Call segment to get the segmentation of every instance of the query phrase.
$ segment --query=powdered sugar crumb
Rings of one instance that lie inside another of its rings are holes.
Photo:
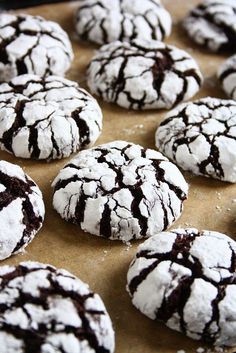
[[[205,349],[201,347],[197,348],[196,352],[199,353],[204,353],[205,351]]]

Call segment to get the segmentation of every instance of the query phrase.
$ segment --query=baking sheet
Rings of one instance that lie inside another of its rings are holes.
[[[131,247],[116,241],[111,241],[87,234],[82,231],[76,226],[63,221],[52,208],[52,192],[50,184],[58,172],[70,158],[49,163],[18,159],[5,152],[0,152],[0,158],[20,165],[39,185],[43,193],[46,206],[46,217],[43,228],[35,239],[27,248],[25,254],[15,256],[2,262],[2,264],[17,264],[21,261],[32,260],[51,264],[55,266],[65,268],[73,273],[89,284],[92,289],[101,295],[111,316],[116,334],[116,353],[174,353],[182,349],[187,353],[194,353],[198,347],[206,347],[200,342],[191,340],[145,317],[134,308],[125,289],[127,268],[134,255],[139,242],[133,242]],[[181,219],[171,228],[192,226],[202,229],[208,229],[226,233],[236,240],[236,186],[230,184],[201,177],[194,177],[187,173],[184,174],[190,186],[189,198],[186,203]],[[96,144],[104,143],[117,139],[121,139],[140,144],[145,147],[154,148],[154,134],[157,126],[165,115],[166,111],[159,111],[133,112],[99,101],[104,113],[104,125],[103,132]],[[204,86],[195,98],[207,96],[225,97],[218,84],[215,75],[218,66],[225,60],[226,56],[208,53],[193,44],[186,36],[179,23],[188,10],[199,2],[198,0],[163,0],[164,4],[171,14],[174,22],[172,36],[166,41],[188,51],[198,62],[205,77]],[[69,34],[72,41],[75,54],[73,65],[67,77],[80,82],[81,86],[85,86],[85,69],[97,46],[85,43],[79,43],[75,38],[72,19],[75,8],[79,6],[79,2],[68,3],[39,6],[29,9],[23,9],[24,13],[35,15],[41,15],[48,19],[59,22]]]

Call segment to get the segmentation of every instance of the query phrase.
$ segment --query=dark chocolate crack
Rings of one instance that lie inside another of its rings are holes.
[[[39,294],[35,295],[28,292],[23,292],[20,282],[18,288],[18,295],[10,304],[6,303],[0,306],[1,321],[0,326],[1,331],[8,333],[22,342],[25,353],[41,353],[43,345],[47,342],[47,338],[54,334],[65,334],[72,335],[80,341],[86,340],[91,349],[98,353],[109,353],[110,350],[101,345],[98,340],[97,334],[94,330],[91,324],[93,320],[99,323],[101,317],[107,315],[104,310],[86,309],[86,301],[95,298],[92,292],[82,295],[77,291],[66,289],[59,284],[59,279],[64,277],[64,274],[50,266],[40,267],[28,267],[24,264],[20,264],[11,272],[1,276],[0,290],[6,290],[11,287],[11,281],[23,279],[28,275],[36,273],[42,271],[47,273],[47,279],[50,284],[46,289],[40,282],[37,286]],[[38,328],[35,328],[35,323],[32,327],[33,322],[30,314],[27,310],[27,304],[31,304],[46,311],[49,309],[49,301],[55,298],[70,299],[78,316],[81,320],[81,326],[64,325],[60,322],[56,322],[53,318],[47,322],[42,322],[38,323]],[[4,318],[4,314],[10,311],[14,311],[18,308],[21,308],[29,318],[28,326],[23,328],[18,325],[10,323]],[[66,348],[58,347],[60,353],[70,353]],[[72,276],[69,278],[76,281],[75,277]]]
[[[138,251],[135,258],[129,267],[133,267],[135,263],[139,258],[148,259],[153,259],[152,263],[141,270],[138,274],[134,276],[128,284],[129,293],[133,297],[140,286],[151,273],[163,262],[170,262],[169,271],[174,282],[177,274],[176,270],[173,270],[173,265],[177,264],[191,270],[191,275],[181,277],[177,286],[171,291],[167,288],[168,294],[164,293],[161,304],[155,314],[156,320],[167,322],[175,314],[179,314],[180,329],[183,333],[187,334],[187,323],[184,319],[184,309],[191,295],[191,287],[196,279],[201,279],[209,283],[215,287],[217,291],[215,299],[211,302],[212,310],[212,314],[210,319],[205,325],[202,332],[197,332],[205,342],[213,344],[221,333],[219,321],[220,319],[220,311],[219,306],[225,296],[227,287],[231,285],[236,285],[236,279],[235,274],[236,268],[235,257],[236,255],[230,242],[226,240],[229,248],[232,252],[231,265],[222,269],[229,271],[229,275],[216,281],[204,273],[206,269],[199,259],[190,254],[191,247],[193,246],[194,240],[198,237],[206,236],[203,232],[191,231],[186,231],[182,230],[182,233],[176,233],[176,238],[171,251],[164,253],[158,252],[158,249],[150,248],[150,250],[142,250]],[[218,330],[213,331],[211,327],[214,322]],[[219,270],[223,267],[217,266],[215,270]]]
[[[138,41],[132,41],[130,44],[124,43],[117,44],[114,48],[102,49],[98,53],[92,60],[88,68],[88,75],[91,82],[91,88],[97,94],[107,101],[115,103],[118,103],[121,95],[127,97],[127,108],[132,109],[144,109],[147,104],[151,106],[158,101],[167,106],[169,105],[169,97],[165,96],[162,91],[163,84],[165,84],[166,74],[173,73],[182,81],[182,85],[180,93],[176,94],[175,100],[170,105],[174,105],[182,101],[185,97],[189,88],[189,80],[190,76],[196,83],[200,87],[202,80],[199,72],[195,67],[186,69],[177,69],[176,63],[189,60],[188,54],[181,52],[181,58],[175,60],[173,52],[178,49],[166,45],[164,48],[143,47]],[[143,77],[147,72],[151,73],[153,78],[152,85],[157,94],[155,99],[147,101],[147,92],[143,89],[143,96],[137,99],[133,97],[132,92],[127,87],[127,82],[138,76],[133,73],[129,75],[127,71],[127,67],[132,59],[147,61],[152,61],[149,67],[145,67],[138,77]],[[119,59],[119,69],[117,74],[112,78],[106,73],[111,65],[115,65]],[[107,83],[106,87],[101,90],[96,81],[103,79]]]
[[[29,198],[31,194],[36,192],[32,188],[37,186],[32,180],[28,179],[26,175],[25,176],[26,182],[16,177],[10,176],[0,171],[0,184],[4,186],[5,190],[0,193],[0,212],[4,209],[2,208],[11,207],[12,202],[17,199],[21,199],[22,205],[22,222],[25,226],[22,236],[12,252],[12,255],[18,251],[31,241],[33,236],[38,230],[41,226],[43,220],[41,215],[36,215],[32,204]]]
[[[209,24],[210,30],[215,30],[218,35],[223,35],[227,37],[221,44],[220,42],[217,51],[231,51],[235,52],[235,45],[232,43],[236,43],[236,33],[235,26],[232,25],[236,20],[236,4],[232,6],[232,3],[227,3],[227,1],[217,1],[210,3],[203,3],[197,6],[190,12],[187,18],[189,22],[188,26],[191,26],[191,22],[194,23],[199,20],[199,29],[202,24],[202,18]],[[208,38],[206,29],[205,38],[203,45],[210,47],[210,43],[212,40],[212,38]],[[227,19],[230,14],[233,16],[234,20],[230,21]],[[219,4],[221,7],[221,11],[215,10]]]
[[[139,12],[141,13],[132,13],[126,10],[127,5],[124,1],[120,0],[118,1],[118,7],[116,11],[117,15],[120,16],[117,26],[119,29],[119,34],[113,39],[123,41],[128,39],[131,40],[138,38],[142,34],[139,23],[140,18],[144,21],[150,32],[149,39],[162,40],[168,35],[163,23],[163,6],[160,4],[151,0],[142,0],[150,3],[150,8]],[[94,37],[93,32],[96,27],[101,33],[101,37],[98,42],[104,44],[109,42],[109,24],[114,13],[114,6],[110,9],[109,3],[108,6],[105,1],[97,0],[82,3],[77,12],[76,17],[76,23],[78,24],[82,23],[78,30],[78,33],[81,39],[85,40],[98,41]],[[153,24],[154,20],[157,24]],[[150,14],[152,19],[150,21]]]
[[[42,18],[37,16],[31,17],[42,27],[35,30],[22,28],[22,23],[27,19],[27,15],[18,15],[8,23],[0,28],[0,31],[6,27],[10,27],[14,29],[14,33],[7,37],[5,36],[1,38],[0,51],[0,60],[4,65],[9,64],[16,69],[17,75],[25,74],[29,72],[36,72],[34,59],[32,54],[34,49],[40,44],[42,46],[42,38],[47,36],[54,40],[55,44],[55,48],[57,45],[70,60],[71,56],[69,45],[67,48],[66,40],[64,41],[61,35],[62,31],[58,33],[56,31],[52,31],[49,27],[48,31],[43,24],[46,21]],[[11,58],[11,53],[9,47],[14,41],[22,35],[33,37],[36,39],[35,44],[32,45],[22,57],[18,57],[15,61]],[[53,70],[53,66],[48,60],[48,65],[46,65],[44,74],[41,76],[56,74]]]
[[[60,80],[55,77],[53,81],[48,78],[32,77],[29,75],[28,80],[23,80],[21,85],[19,79],[17,83],[13,80],[8,82],[5,89],[1,91],[0,98],[0,102],[1,108],[6,108],[5,121],[5,130],[2,131],[2,136],[0,140],[1,147],[11,153],[16,153],[16,148],[12,148],[14,138],[23,133],[28,140],[28,149],[25,153],[24,158],[40,159],[43,158],[48,159],[63,158],[66,152],[66,156],[91,143],[91,127],[89,123],[89,116],[92,122],[94,118],[95,125],[94,130],[99,134],[101,127],[101,122],[95,121],[96,115],[98,120],[99,109],[93,104],[92,99],[86,92],[78,87],[74,82],[65,80]],[[55,103],[55,110],[43,113],[34,121],[27,111],[27,108],[34,103],[35,109],[35,115],[37,116],[37,109],[44,108]],[[69,124],[71,139],[69,147],[63,139],[62,131],[57,129],[62,126],[62,120],[65,119],[65,124]],[[47,151],[48,155],[44,157],[42,138],[45,130],[46,137],[51,139],[51,147],[49,146]],[[12,125],[9,127],[7,114],[11,114]],[[70,108],[70,102],[77,101],[75,109]],[[61,91],[67,89],[67,95],[63,100]],[[54,123],[57,119],[61,122],[59,126]],[[72,124],[73,119],[76,125]],[[75,132],[77,127],[78,133]],[[89,110],[89,114],[85,113]],[[55,93],[58,92],[58,97]]]
[[[208,98],[210,99],[201,99],[185,105],[182,109],[178,111],[177,115],[170,116],[161,122],[160,128],[166,127],[166,133],[168,130],[168,136],[166,135],[162,140],[158,140],[161,151],[165,152],[169,145],[171,144],[172,148],[172,156],[168,156],[174,161],[177,162],[176,155],[180,146],[183,145],[187,146],[189,153],[194,155],[197,152],[192,152],[191,145],[201,134],[210,146],[209,156],[200,162],[197,166],[200,174],[207,176],[212,176],[212,170],[209,171],[209,167],[213,168],[215,177],[219,179],[224,179],[225,175],[224,170],[220,161],[219,147],[217,146],[217,142],[221,136],[229,139],[236,140],[236,137],[232,131],[236,124],[233,122],[235,118],[235,114],[231,113],[228,119],[221,119],[219,115],[215,119],[215,111],[222,107],[230,109],[236,106],[233,101],[219,100]],[[208,110],[208,114],[203,116],[199,110],[199,121],[196,122],[192,122],[191,117],[191,105],[200,106],[205,106]],[[222,125],[223,131],[219,130],[218,132],[208,133],[204,130],[204,125],[211,121],[214,119]],[[184,127],[178,128],[172,128],[174,120],[180,120],[184,123]],[[191,166],[189,166],[189,170],[191,171]],[[191,138],[189,136],[191,131]],[[158,139],[158,132],[157,137]]]
[[[160,217],[163,217],[163,229],[165,229],[176,219],[177,215],[182,209],[182,204],[187,197],[187,195],[181,188],[166,180],[165,173],[165,165],[162,166],[163,159],[158,160],[150,159],[146,156],[147,149],[141,148],[139,152],[142,158],[150,160],[149,166],[139,163],[135,171],[136,178],[134,183],[130,184],[125,181],[124,169],[132,169],[133,159],[129,157],[129,149],[133,146],[128,143],[124,143],[124,147],[117,147],[102,145],[92,149],[91,155],[95,154],[94,161],[99,169],[100,164],[110,172],[114,172],[114,183],[108,191],[103,185],[100,176],[93,180],[93,177],[83,175],[83,170],[86,166],[82,166],[75,160],[64,167],[68,172],[68,177],[64,179],[58,177],[57,181],[54,185],[54,194],[63,190],[67,191],[67,186],[78,183],[78,191],[75,190],[74,196],[69,194],[69,201],[65,203],[64,211],[62,216],[76,224],[82,225],[85,219],[84,214],[87,203],[90,199],[105,197],[106,201],[102,210],[99,223],[99,234],[107,238],[113,237],[113,215],[118,213],[117,209],[126,208],[116,199],[116,195],[122,190],[126,190],[131,197],[131,203],[129,207],[127,205],[127,211],[131,213],[133,219],[137,219],[140,229],[140,236],[145,237],[149,231],[148,220],[149,222],[151,212],[157,201],[160,205]],[[154,196],[152,201],[149,200],[144,191],[144,184],[150,182],[143,177],[143,174],[146,169],[151,171],[155,177],[155,183],[148,185],[152,190]],[[85,194],[84,186],[92,181],[96,181],[96,190],[93,196]],[[75,196],[77,201],[75,211],[71,212],[70,204],[72,199],[75,203]],[[116,163],[115,153],[120,158],[122,155],[124,161],[120,164]],[[145,203],[147,214],[144,214],[140,206]],[[179,209],[176,209],[174,198],[178,200],[177,204],[180,204]],[[167,185],[166,192],[162,191],[162,185]],[[114,232],[118,232],[115,236],[119,236],[119,230]],[[133,234],[134,239],[138,234]]]
[[[225,61],[219,69],[218,74],[218,78],[225,92],[230,98],[235,99],[236,95],[236,83],[234,78],[236,74],[236,56],[234,55],[229,58],[229,59]]]

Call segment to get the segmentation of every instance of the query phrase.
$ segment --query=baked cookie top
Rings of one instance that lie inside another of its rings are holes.
[[[177,48],[158,41],[153,41],[135,40],[130,43],[117,41],[106,45],[100,48],[92,59],[87,72],[88,76],[87,82],[91,92],[96,94],[101,97],[106,101],[115,103],[125,108],[141,110],[146,109],[153,109],[170,108],[174,105],[184,100],[191,98],[199,89],[202,82],[202,75],[195,60],[186,52]]]
[[[101,353],[114,353],[114,334],[110,318],[100,297],[92,292],[87,285],[67,271],[44,264],[35,262],[23,262],[16,266],[0,266],[0,329],[1,353],[15,352],[20,353],[44,353],[48,352],[69,353],[88,353],[92,352]]]
[[[195,229],[176,229],[169,232],[162,232],[152,237],[139,246],[135,257],[130,266],[127,277],[128,284],[127,288],[134,304],[141,312],[152,319],[164,321],[169,328],[182,332],[193,339],[201,339],[205,342],[219,346],[236,346],[235,332],[236,318],[235,302],[236,298],[236,242],[225,235],[214,231],[199,231]]]
[[[75,23],[77,32],[80,38],[100,44],[108,43],[116,40],[125,41],[129,41],[136,38],[143,39],[152,39],[161,40],[170,34],[171,28],[171,18],[169,14],[158,0],[82,0],[76,15]]]
[[[205,0],[193,9],[190,12],[184,20],[183,25],[190,37],[197,43],[205,47],[214,52],[224,50],[235,52],[236,50],[236,4],[235,0]]]
[[[33,180],[17,165],[1,160],[0,163],[0,242],[0,261],[14,254],[21,252],[32,240],[41,227],[44,219],[45,210],[42,195],[40,190]]]
[[[157,232],[167,228],[180,216],[183,206],[183,201],[187,198],[188,186],[179,170],[160,153],[150,149],[145,149],[138,145],[123,141],[115,141],[110,143],[98,146],[91,149],[82,151],[63,168],[53,182],[54,192],[53,205],[57,212],[66,220],[79,224],[84,231],[111,239],[117,239],[126,242],[133,239],[137,239],[151,236]]]
[[[57,23],[43,19],[42,17],[21,14],[17,15],[2,13],[0,15],[0,75],[1,81],[7,81],[18,75],[25,74],[36,74],[40,76],[55,75],[64,76],[64,74],[70,67],[73,56],[71,44],[67,34]]]
[[[57,76],[49,76],[44,78],[34,75],[22,75],[13,79],[7,83],[0,84],[0,107],[1,111],[0,132],[0,148],[12,153],[17,157],[49,160],[62,158],[66,157],[80,149],[93,144],[100,134],[102,126],[102,115],[101,110],[96,101],[90,94],[83,89],[79,87],[77,83]]]
[[[218,71],[217,75],[221,83],[223,89],[226,94],[226,95],[235,100],[236,100],[236,54],[227,59],[220,67]]]
[[[156,131],[156,145],[158,149],[180,167],[197,175],[201,175],[218,179],[234,183],[236,182],[236,102],[232,100],[226,100],[208,97],[196,101],[183,104],[178,107],[169,113],[167,115]]]

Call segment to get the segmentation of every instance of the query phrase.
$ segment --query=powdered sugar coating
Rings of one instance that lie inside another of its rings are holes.
[[[236,54],[226,60],[220,67],[217,74],[218,74],[218,78],[220,81],[223,89],[228,96],[233,99],[236,100]]]
[[[207,97],[193,102],[183,104],[178,107],[169,113],[156,131],[156,145],[159,150],[173,161],[180,167],[197,175],[202,175],[234,183],[236,182],[236,102],[232,100],[224,100],[216,98]]]
[[[184,51],[172,46],[156,41],[135,40],[130,43],[117,41],[101,47],[93,58],[88,69],[88,85],[91,91],[101,97],[106,101],[115,103],[123,107],[130,109],[154,109],[169,108],[183,100],[187,100],[191,97],[198,91],[202,81],[202,77],[197,64],[192,57]]]
[[[53,205],[57,212],[65,219],[80,225],[83,230],[92,234],[112,239],[118,239],[126,242],[130,240],[151,236],[171,225],[180,215],[183,207],[183,201],[187,198],[188,186],[179,170],[160,153],[150,149],[146,150],[140,146],[123,141],[116,141],[98,146],[86,151],[82,151],[61,170],[53,183],[54,190]]]
[[[196,229],[177,229],[170,232],[162,232],[152,237],[139,246],[135,257],[130,266],[127,277],[128,284],[127,289],[132,299],[133,304],[144,314],[152,319],[164,321],[168,327],[181,332],[194,339],[200,339],[215,345],[236,346],[235,330],[236,326],[236,312],[234,304],[236,299],[236,243],[226,235],[212,231],[204,231],[200,232]]]
[[[91,146],[96,140],[100,134],[102,126],[102,115],[101,110],[96,101],[90,94],[83,89],[79,87],[77,83],[57,76],[49,76],[41,79],[38,75],[20,75],[7,83],[0,84],[0,148],[12,153],[18,157],[40,159],[53,159],[64,158],[77,151],[78,149]]]
[[[69,69],[73,56],[71,44],[67,34],[56,22],[47,21],[41,17],[21,14],[17,15],[2,13],[0,16],[0,42],[1,46],[0,59],[0,73],[1,81],[7,81],[18,75],[29,73],[30,74],[36,74],[40,76],[55,75],[64,76],[65,72]]]
[[[45,210],[41,191],[31,178],[18,166],[2,160],[0,162],[0,246],[0,261],[12,255],[21,252],[32,240],[41,227],[44,219]]]
[[[125,41],[129,41],[136,38],[141,39],[149,39],[162,40],[171,33],[171,18],[169,14],[158,0],[88,0],[82,0],[76,15],[76,29],[80,38],[101,44],[112,42],[116,40]]]
[[[16,266],[4,266],[0,268],[0,327],[1,353],[15,352],[20,353],[109,353],[114,351],[114,334],[110,318],[100,297],[92,292],[86,284],[65,270],[35,262],[23,262]]]
[[[193,9],[184,20],[183,24],[189,36],[197,43],[206,47],[212,51],[226,50],[235,51],[236,33],[236,4],[235,0],[205,0]]]

